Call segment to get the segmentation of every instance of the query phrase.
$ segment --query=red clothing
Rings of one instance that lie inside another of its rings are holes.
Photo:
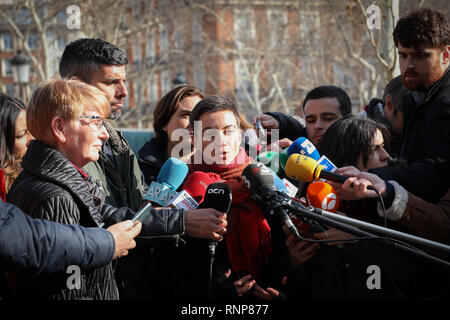
[[[268,258],[272,250],[271,245],[270,228],[260,208],[250,199],[251,191],[247,189],[242,181],[242,172],[248,164],[253,162],[253,159],[249,158],[242,147],[239,153],[233,162],[228,165],[218,165],[194,164],[190,165],[190,173],[196,171],[211,172],[216,173],[217,181],[212,182],[223,182],[227,183],[232,191],[232,205],[230,211],[227,216],[227,232],[225,239],[229,259],[234,271],[238,273],[244,273],[250,271],[253,277],[257,278],[261,273],[263,264],[268,262]]]

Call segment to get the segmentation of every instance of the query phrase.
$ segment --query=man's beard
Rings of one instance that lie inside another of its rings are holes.
[[[445,70],[444,71],[432,69],[428,74],[422,75],[419,74],[414,71],[407,71],[402,75],[402,81],[406,89],[413,91],[424,91],[430,87],[438,81],[443,75]],[[410,75],[415,77],[412,79],[406,80],[406,76]]]
[[[114,104],[111,105],[111,106],[109,119],[113,120],[117,120],[120,117],[122,109],[121,107],[114,108]]]
[[[110,114],[109,119],[113,120],[117,120],[120,116],[121,115],[121,111],[120,109],[118,110],[111,110]]]
[[[424,77],[413,71],[406,71],[402,76],[402,81],[406,89],[407,89],[411,91],[421,91],[425,90],[426,86],[425,85],[428,75]],[[415,78],[408,78],[407,80],[407,76],[412,76]]]

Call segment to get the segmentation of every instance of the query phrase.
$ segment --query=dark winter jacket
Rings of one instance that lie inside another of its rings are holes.
[[[402,145],[399,156],[400,159],[406,160],[407,165],[403,167],[391,167],[379,168],[369,170],[385,180],[393,180],[415,195],[429,202],[436,203],[444,196],[448,188],[448,178],[450,147],[450,67],[443,77],[427,90],[421,102],[420,93],[412,92],[406,95],[403,100],[404,110],[404,127],[402,139]]]
[[[149,141],[139,150],[138,154],[139,158],[138,162],[141,170],[145,179],[146,184],[150,185],[152,181],[156,181],[157,176],[162,166],[168,158],[166,150],[166,143],[162,142],[155,138],[154,138]]]
[[[101,228],[86,228],[75,225],[68,226],[40,219],[33,219],[12,204],[0,202],[0,263],[6,271],[16,271],[25,270],[32,275],[48,274],[66,271],[69,265],[77,265],[86,270],[105,266],[112,260],[115,248],[114,239],[111,233]]]
[[[86,227],[107,226],[134,217],[134,212],[127,208],[117,209],[109,205],[104,204],[104,194],[99,187],[98,182],[94,182],[90,176],[85,180],[76,167],[58,151],[39,141],[34,140],[30,144],[27,152],[22,161],[23,170],[14,183],[7,197],[9,201],[36,218],[42,218],[67,224],[79,224]],[[114,279],[112,264],[90,271],[82,272],[81,290],[69,290],[66,285],[68,275],[64,273],[56,274],[46,277],[31,278],[27,273],[19,274],[17,284],[19,297],[33,297],[59,299],[118,299],[118,293],[116,283]],[[142,238],[164,234],[177,233],[184,234],[184,215],[183,210],[154,210],[148,219],[144,221],[140,237]]]
[[[284,114],[280,112],[266,112],[265,114],[272,116],[276,120],[278,121],[279,127],[279,139],[287,138],[293,141],[300,137],[307,137],[306,128],[301,122],[297,120],[295,116]]]

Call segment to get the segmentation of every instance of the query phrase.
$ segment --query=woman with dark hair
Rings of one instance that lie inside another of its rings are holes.
[[[321,155],[325,155],[338,167],[352,165],[363,171],[367,171],[372,168],[387,167],[387,161],[390,157],[384,148],[385,140],[389,140],[389,131],[385,126],[370,119],[365,118],[347,117],[337,121],[329,127],[318,145],[318,150]]]
[[[142,172],[148,185],[155,180],[164,162],[170,157],[176,157],[182,159],[189,159],[193,151],[191,145],[189,118],[191,112],[194,107],[205,95],[201,90],[195,87],[187,85],[183,85],[175,88],[168,92],[158,103],[153,112],[153,124],[155,137],[146,143],[139,151],[139,164]],[[180,129],[185,131],[176,131]]]
[[[26,106],[19,100],[0,93],[0,124],[1,134],[0,139],[3,140],[1,144],[2,147],[0,159],[0,168],[3,169],[5,180],[5,192],[7,193],[14,180],[19,174],[21,170],[21,161],[26,151],[30,141],[33,138],[29,132],[26,125]]]
[[[335,242],[317,243],[310,244],[306,241],[297,241],[291,237],[285,242],[288,248],[291,272],[288,276],[289,293],[297,298],[322,299],[390,299],[401,297],[395,286],[407,278],[407,273],[398,273],[397,284],[393,282],[391,275],[386,271],[398,272],[397,266],[405,257],[369,241],[354,241],[355,236],[331,227],[327,227],[321,232],[314,232],[310,238],[314,240],[331,240]],[[353,117],[346,117],[335,122],[328,129],[318,145],[318,150],[321,155],[325,155],[338,167],[353,166],[362,171],[386,166],[389,155],[384,148],[385,139],[389,139],[389,132],[385,126],[370,119]],[[381,225],[383,221],[377,213],[376,199],[367,199],[363,201],[340,201],[339,213],[368,222]],[[384,283],[380,290],[369,290],[363,277],[369,265],[380,266]]]

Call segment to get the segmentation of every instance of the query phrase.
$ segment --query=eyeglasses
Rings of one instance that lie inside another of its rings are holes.
[[[100,130],[105,126],[105,118],[95,115],[82,115],[78,117],[80,118],[78,119],[93,119],[93,121],[89,122],[88,125],[92,128],[99,131]]]

